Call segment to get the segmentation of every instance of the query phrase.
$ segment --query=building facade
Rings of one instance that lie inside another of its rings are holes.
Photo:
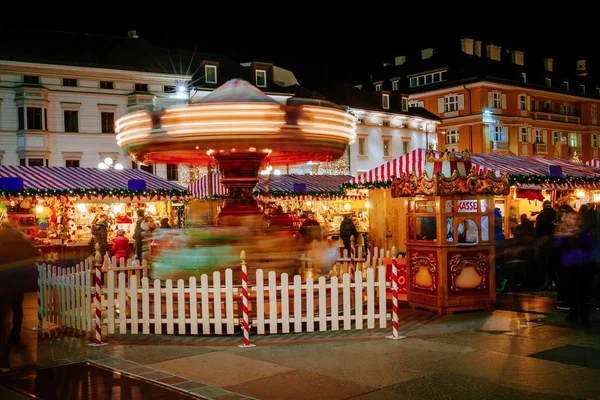
[[[600,156],[600,121],[597,116],[600,105],[600,84],[592,73],[586,60],[556,60],[533,55],[528,59],[523,51],[506,49],[491,43],[485,45],[471,38],[463,38],[455,47],[447,49],[424,49],[420,53],[396,57],[393,64],[386,65],[380,72],[381,81],[373,81],[375,91],[382,82],[390,82],[395,88],[409,93],[408,106],[425,108],[437,114],[443,121],[438,128],[438,148],[460,150],[469,149],[475,152],[559,157],[565,159],[578,158],[583,161]]]
[[[239,78],[247,80],[266,93],[282,103],[293,95],[310,96],[310,92],[298,86],[293,73],[266,63],[251,63],[241,65],[224,56],[158,48],[139,38],[133,30],[123,37],[113,37],[57,32],[17,31],[20,38],[13,46],[4,44],[0,49],[0,164],[40,166],[97,167],[100,162],[109,157],[126,168],[141,168],[173,181],[185,183],[181,176],[181,166],[161,164],[144,166],[133,162],[117,145],[114,132],[114,121],[134,109],[159,108],[195,101],[230,79]],[[274,83],[274,77],[292,85],[284,87]],[[86,49],[76,53],[72,49]]]
[[[437,148],[437,137],[436,130],[440,120],[436,115],[420,107],[408,108],[408,96],[398,91],[393,91],[391,85],[383,86],[375,92],[371,92],[349,85],[345,85],[341,87],[322,91],[327,99],[341,105],[347,106],[357,118],[357,140],[348,148],[348,174],[356,176],[366,172],[417,148]]]

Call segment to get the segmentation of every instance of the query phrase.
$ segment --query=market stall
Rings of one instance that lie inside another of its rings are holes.
[[[491,154],[470,154],[472,166],[478,174],[490,171],[508,174],[511,187],[510,194],[503,196],[495,196],[494,207],[499,208],[504,218],[505,234],[510,237],[510,228],[522,213],[533,219],[542,208],[542,201],[549,200],[556,204],[567,202],[577,209],[579,205],[600,200],[600,193],[594,191],[600,188],[600,169],[592,166],[556,158],[530,157]],[[393,177],[400,177],[404,174],[408,175],[414,171],[420,177],[426,170],[427,149],[416,149],[359,176],[343,184],[344,189],[367,189],[370,206],[369,213],[369,222],[371,243],[375,246],[390,248],[395,245],[401,253],[406,251],[406,232],[404,223],[406,219],[406,209],[393,201],[387,188],[391,186]],[[450,168],[457,165],[451,163],[444,168]],[[438,158],[443,152],[433,152]]]
[[[339,227],[344,215],[351,214],[360,234],[368,232],[368,209],[370,205],[365,195],[365,191],[359,190],[344,192],[339,188],[341,184],[352,177],[347,175],[279,175],[267,176],[261,175],[260,179],[254,190],[253,194],[267,216],[271,215],[280,207],[290,218],[296,228],[301,224],[303,214],[310,214],[317,220],[324,229],[325,236],[334,236],[339,234]],[[209,186],[212,190],[213,210],[212,215],[218,215],[219,201],[226,196],[226,190],[220,183],[219,175],[214,173],[211,180],[205,176],[191,184],[188,188],[193,197],[199,200],[190,202],[193,208],[207,214],[210,206],[209,201]]]
[[[438,158],[430,151],[426,160],[426,173],[417,176],[416,172],[393,179],[390,191],[391,197],[407,210],[406,228],[408,300],[410,306],[424,308],[443,314],[459,311],[480,309],[491,310],[495,299],[494,260],[494,197],[508,195],[510,188],[507,175],[497,176],[491,172],[480,174],[474,170],[468,152],[458,156],[454,153],[445,153]]]
[[[138,209],[144,209],[146,214],[152,216],[157,220],[167,217],[172,225],[177,224],[177,215],[174,204],[188,197],[188,191],[181,186],[141,170],[104,170],[89,168],[43,167],[13,166],[4,165],[0,167],[0,220],[8,220],[18,229],[32,238],[41,255],[41,260],[53,262],[57,265],[68,265],[80,261],[93,253],[93,249],[89,247],[91,236],[91,226],[99,214],[107,214],[109,218],[108,234],[110,242],[118,229],[124,229],[132,244],[131,236],[135,228],[136,214]]]

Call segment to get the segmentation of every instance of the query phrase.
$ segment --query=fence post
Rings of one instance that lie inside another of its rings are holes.
[[[250,343],[249,321],[248,310],[248,283],[246,259],[245,251],[242,251],[240,255],[241,265],[242,287],[242,295],[243,327],[243,335],[244,345],[238,345],[238,347],[243,348],[256,347],[256,345]]]
[[[101,339],[101,316],[102,312],[101,305],[101,296],[102,290],[101,286],[102,274],[102,269],[104,257],[100,253],[100,247],[98,243],[96,243],[95,248],[96,251],[94,259],[95,285],[95,331],[94,342],[88,344],[91,346],[100,346],[107,345],[107,343],[103,343]]]
[[[353,234],[350,238],[350,262],[348,265],[348,271],[350,275],[350,279],[351,283],[355,282],[355,266],[354,262],[355,256],[355,239]]]
[[[36,263],[36,275],[38,287],[37,294],[38,315],[37,320],[37,326],[31,330],[38,331],[38,335],[43,335],[43,319],[42,298],[43,294],[42,291],[42,287],[41,274],[40,270],[42,267],[45,268],[45,263],[41,266]]]
[[[398,293],[397,270],[397,265],[394,259],[391,266],[391,277],[390,277],[392,285],[392,319],[393,331],[391,336],[388,336],[385,338],[398,340],[406,338],[404,336],[399,336],[398,331],[399,326],[398,305]]]

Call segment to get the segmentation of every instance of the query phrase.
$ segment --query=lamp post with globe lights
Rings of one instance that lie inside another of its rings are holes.
[[[103,162],[98,163],[98,168],[103,170],[107,169],[111,169],[122,170],[124,166],[120,163],[114,163],[114,160],[110,157],[106,157]]]

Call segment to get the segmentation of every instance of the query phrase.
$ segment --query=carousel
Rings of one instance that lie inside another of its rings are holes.
[[[264,221],[263,212],[253,195],[253,190],[259,180],[259,172],[273,165],[304,163],[311,161],[330,161],[343,155],[348,145],[355,140],[356,119],[348,110],[333,103],[308,99],[292,98],[282,105],[244,80],[233,79],[229,81],[196,103],[155,111],[137,111],[126,115],[116,122],[117,142],[136,161],[143,163],[161,163],[216,166],[227,193],[217,218],[218,226],[179,230],[165,240],[152,262],[154,278],[176,278],[194,276],[217,269],[238,267],[240,250],[247,250],[249,266],[266,270],[277,269],[282,273],[286,269],[294,268],[297,260],[297,239],[289,235],[272,232]]]

